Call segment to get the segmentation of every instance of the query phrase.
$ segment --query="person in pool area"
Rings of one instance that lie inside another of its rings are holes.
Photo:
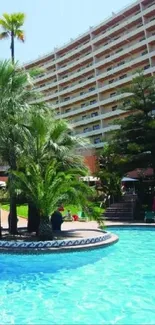
[[[58,209],[58,211],[63,212],[64,211],[64,207],[63,204],[61,204]]]
[[[72,219],[72,217],[71,210],[68,210],[67,212],[67,216],[66,217],[70,219]]]
[[[59,231],[61,230],[61,226],[63,222],[63,218],[61,213],[59,209],[59,207],[56,211],[55,210],[51,216],[51,220],[52,228],[54,231]]]

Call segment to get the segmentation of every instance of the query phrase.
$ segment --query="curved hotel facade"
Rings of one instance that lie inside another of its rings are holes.
[[[118,93],[119,89],[130,83],[137,69],[143,69],[146,76],[154,75],[155,71],[155,0],[140,0],[135,2],[95,27],[89,29],[89,31],[80,36],[61,48],[56,49],[50,53],[26,64],[25,67],[29,68],[37,66],[44,68],[44,72],[35,79],[35,89],[43,93],[44,99],[55,111],[57,118],[65,118],[73,124],[75,133],[83,137],[89,137],[90,141],[89,149],[87,155],[87,161],[92,171],[94,166],[94,150],[103,147],[104,143],[108,137],[108,131],[118,127],[111,124],[113,120],[124,116],[124,112],[120,110],[120,98],[123,96]]]

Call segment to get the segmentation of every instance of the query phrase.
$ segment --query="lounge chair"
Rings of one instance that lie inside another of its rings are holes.
[[[144,221],[147,222],[151,222],[149,223],[154,222],[155,222],[155,213],[152,211],[146,211],[145,214]]]
[[[84,212],[85,211],[80,211],[76,214],[78,214],[79,220],[84,221],[86,221],[86,216]]]

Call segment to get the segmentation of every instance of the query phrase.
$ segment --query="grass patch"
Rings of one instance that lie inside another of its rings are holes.
[[[28,217],[28,207],[25,203],[25,205],[17,206],[17,215],[26,218]],[[72,205],[69,205],[65,207],[65,211],[62,213],[64,217],[64,215],[66,215],[68,210],[72,211],[71,212],[71,214],[77,214],[80,210],[81,209],[76,206]],[[4,210],[9,211],[10,207],[8,204],[1,204],[1,208]]]
[[[74,205],[68,205],[63,208],[65,209],[62,213],[63,216],[67,215],[67,211],[70,210],[72,215],[76,214],[77,216],[78,214],[78,212],[81,211],[80,207],[78,207]],[[22,217],[27,218],[28,216],[28,206],[26,203],[25,205],[17,206],[17,215]],[[99,207],[95,206],[94,209],[94,214],[95,212],[98,213],[103,213],[104,211],[105,210]],[[10,207],[9,204],[1,204],[1,208],[4,210],[9,211]]]
[[[22,206],[17,206],[17,215],[22,217],[27,218],[28,216],[28,206],[26,205],[20,205]],[[1,208],[4,210],[9,211],[10,207],[9,205],[5,204],[1,204]]]

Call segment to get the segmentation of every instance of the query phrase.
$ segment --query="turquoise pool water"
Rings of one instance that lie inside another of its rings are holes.
[[[0,324],[64,324],[68,325],[75,324],[83,325],[90,324],[155,324],[155,230],[138,229],[113,229],[113,231],[119,235],[120,241],[115,245],[108,248],[80,253],[71,253],[55,255],[21,256],[23,255],[0,255]]]

